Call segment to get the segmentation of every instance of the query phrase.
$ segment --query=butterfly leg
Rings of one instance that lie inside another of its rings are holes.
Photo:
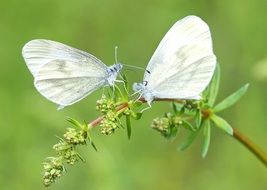
[[[112,97],[114,100],[115,94],[115,85],[112,85]]]
[[[124,88],[127,94],[129,94],[128,90],[127,89],[124,81],[122,80],[115,80],[115,82],[118,82],[123,83]]]
[[[140,90],[138,91],[137,91],[130,95],[131,96],[133,96],[139,93],[141,90]],[[139,99],[139,98],[138,97],[138,99]]]
[[[140,94],[136,100],[134,100],[134,104],[135,103],[141,98],[143,94],[139,92],[142,90],[140,90],[136,92],[133,94],[139,93],[140,93]],[[131,96],[132,96],[132,95],[131,94]]]
[[[141,109],[141,113],[142,113],[147,110],[151,108],[152,107],[150,102],[146,102],[148,103],[148,107],[147,107],[142,110]]]

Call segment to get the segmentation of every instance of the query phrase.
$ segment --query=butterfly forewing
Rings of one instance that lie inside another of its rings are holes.
[[[196,16],[188,16],[176,22],[166,34],[161,41],[153,55],[150,60],[146,69],[150,72],[145,72],[144,81],[149,81],[150,75],[156,67],[165,68],[170,63],[166,62],[172,58],[174,53],[175,55],[179,49],[187,45],[192,44],[201,44],[201,46],[205,47],[208,51],[212,53],[212,41],[211,36],[208,25],[202,20]],[[176,65],[178,68],[180,63],[176,63]]]
[[[81,63],[85,62],[86,64],[88,62],[101,70],[106,70],[107,66],[104,64],[98,59],[92,55],[88,53],[69,46],[61,43],[49,40],[41,39],[38,39],[30,41],[23,47],[22,54],[29,69],[33,75],[34,76],[44,64],[54,60],[62,60],[74,62]]]
[[[169,68],[162,69],[159,67],[155,69],[153,73],[151,73],[150,80],[147,85],[147,87],[156,97],[161,98],[189,99],[200,99],[200,94],[206,87],[210,81],[212,77],[215,68],[216,62],[216,57],[203,47],[199,44],[192,44],[181,48],[181,49],[174,54],[172,59],[171,57],[168,61]]]
[[[22,53],[28,67],[34,77],[34,84],[38,91],[45,97],[51,101],[62,106],[60,107],[70,105],[80,100],[92,92],[101,87],[107,85],[108,77],[108,67],[98,59],[92,55],[83,51],[71,47],[55,41],[39,39],[37,40],[33,40],[27,43],[23,48]]]

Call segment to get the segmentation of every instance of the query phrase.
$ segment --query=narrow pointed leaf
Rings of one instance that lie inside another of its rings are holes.
[[[196,132],[190,132],[190,133],[183,143],[177,148],[179,149],[177,150],[182,151],[186,149],[192,144],[196,137],[198,133],[198,131]]]
[[[248,88],[249,84],[247,84],[245,85],[235,92],[226,98],[221,102],[214,107],[213,111],[215,112],[219,112],[231,106],[237,102],[246,92]]]
[[[85,163],[85,161],[82,157],[77,151],[76,154],[81,161]]]
[[[122,75],[122,76],[124,83],[125,86],[127,90],[129,89],[129,85],[128,80],[125,74]]]
[[[91,146],[92,146],[97,153],[98,150],[94,142],[92,141],[90,141]]]
[[[195,129],[192,124],[189,122],[185,120],[182,121],[183,123],[184,128],[191,130],[189,131],[195,132],[196,131],[196,127]]]
[[[194,128],[199,129],[200,128],[202,121],[202,116],[200,110],[197,110],[196,114],[195,115],[195,123],[196,127]]]
[[[170,126],[170,133],[165,136],[165,138],[169,139],[170,140],[174,140],[176,137],[179,130],[179,128],[175,126]]]
[[[214,114],[211,116],[211,120],[216,124],[216,126],[223,130],[227,133],[232,136],[233,134],[233,130],[229,123],[222,118]]]
[[[202,156],[203,158],[206,157],[209,147],[210,143],[210,132],[211,134],[210,120],[205,120],[203,124],[204,125],[203,129],[204,137],[204,141],[202,147]]]
[[[142,113],[140,112],[136,113],[132,112],[131,115],[132,118],[136,120],[138,120],[142,117]]]
[[[97,153],[98,150],[94,142],[93,141],[89,131],[87,133],[87,137],[90,144],[94,149]]]
[[[126,115],[126,121],[127,135],[128,139],[130,139],[131,135],[131,126],[130,115]]]
[[[173,102],[172,101],[172,106],[173,110],[176,115],[178,114],[178,111],[175,103]]]
[[[117,85],[114,85],[114,92],[115,90],[114,94],[116,98],[117,97],[123,98],[123,94],[120,89]],[[113,87],[112,86],[112,88],[113,88]]]
[[[211,108],[214,105],[216,100],[219,88],[220,82],[220,67],[219,63],[217,63],[215,71],[212,79],[207,92],[208,94],[207,99],[208,97],[208,104]]]
[[[67,121],[74,125],[74,126],[82,128],[82,125],[76,120],[72,118],[67,118]]]
[[[139,101],[135,101],[137,102],[133,103],[133,108],[137,108],[141,106],[142,104],[143,106],[143,103]]]
[[[124,97],[128,99],[129,95],[128,91],[129,93],[129,87],[128,80],[125,74],[122,75],[123,83],[123,90],[124,88],[123,93]]]

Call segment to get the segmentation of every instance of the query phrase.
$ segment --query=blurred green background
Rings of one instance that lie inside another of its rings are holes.
[[[23,189],[31,190],[42,189],[42,163],[45,157],[54,155],[52,145],[58,141],[55,135],[62,135],[68,125],[64,118],[68,116],[89,121],[98,115],[94,109],[95,102],[102,92],[97,92],[73,106],[57,111],[55,105],[45,99],[34,89],[32,76],[26,67],[21,55],[21,50],[24,44],[31,39],[42,38],[59,41],[89,52],[96,56],[109,65],[114,63],[114,46],[119,45],[119,60],[124,63],[145,67],[160,40],[174,22],[192,13],[201,17],[210,25],[214,44],[214,50],[222,67],[222,80],[219,97],[221,99],[234,91],[247,82],[251,84],[248,92],[238,104],[222,114],[230,123],[252,139],[267,151],[267,122],[266,117],[267,97],[267,36],[267,1],[259,0],[252,1],[232,0],[217,1],[207,0],[156,0],[152,1],[144,0],[127,1],[123,0],[23,0],[1,0],[0,11],[0,115],[0,144],[1,148],[0,163],[0,189],[16,190]],[[247,190],[254,189],[267,190],[267,176],[266,167],[261,163],[239,143],[216,128],[212,130],[211,146],[207,158],[202,159],[200,154],[201,138],[195,142],[191,148],[184,152],[176,151],[178,143],[185,135],[181,134],[176,141],[167,141],[149,127],[151,120],[169,109],[169,105],[165,103],[157,103],[146,113],[144,119],[134,123],[132,139],[128,142],[125,130],[118,130],[114,136],[102,136],[96,128],[93,136],[100,152],[96,153],[89,147],[80,150],[87,163],[80,163],[75,167],[68,167],[68,173],[49,189],[84,189],[117,190],[148,189],[189,190],[193,189],[208,190],[240,189]],[[142,79],[143,71],[138,71],[139,75],[132,74],[138,82]]]

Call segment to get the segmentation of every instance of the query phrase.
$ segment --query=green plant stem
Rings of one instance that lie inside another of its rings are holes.
[[[103,120],[103,116],[101,116],[92,121],[88,124],[89,128],[90,129],[95,127]],[[183,101],[184,100],[171,99],[167,99],[163,98],[165,99],[156,99],[153,101],[164,101],[171,102],[182,103]],[[126,102],[121,104],[116,108],[116,111],[122,111],[127,108],[129,107],[128,103]],[[145,103],[146,101],[142,96],[139,100],[140,102]]]
[[[259,146],[254,143],[248,138],[242,134],[235,128],[233,128],[233,138],[234,138],[240,142],[242,144],[256,156],[267,168],[267,153],[260,148]],[[100,124],[100,123],[103,119],[103,116],[101,116],[99,117],[88,124],[89,128],[90,129],[95,127]],[[127,103],[123,103],[117,107],[116,110],[118,111],[122,111],[128,108],[129,106],[129,104]],[[184,100],[166,99],[156,99],[153,101],[162,101],[173,102],[182,103],[183,101]],[[140,98],[139,101],[143,103],[147,102],[142,98]]]
[[[156,101],[159,102],[160,101],[169,102],[184,103],[185,100],[174,99],[162,98],[157,98],[152,101]],[[139,97],[139,101],[143,103],[147,102],[146,101],[142,96],[140,99]]]
[[[97,118],[88,124],[89,128],[90,129],[95,127],[100,124],[100,123],[103,119],[105,117],[101,116]],[[118,111],[122,111],[128,108],[129,107],[128,103],[123,103],[116,108],[117,113]]]
[[[248,149],[267,167],[267,153],[263,151],[260,147],[253,142],[247,137],[245,136],[241,133],[235,128],[233,128],[233,137],[241,143]]]

